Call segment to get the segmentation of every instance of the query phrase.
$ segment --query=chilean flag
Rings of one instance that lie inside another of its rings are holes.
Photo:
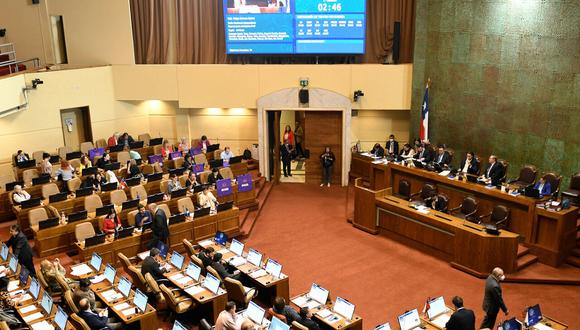
[[[422,105],[421,116],[420,131],[419,133],[421,141],[428,139],[429,106],[428,104],[429,98],[429,83],[428,83],[425,90],[424,99]]]

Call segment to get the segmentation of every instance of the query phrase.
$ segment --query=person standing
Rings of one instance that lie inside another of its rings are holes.
[[[391,134],[388,141],[386,142],[385,147],[385,154],[386,154],[391,157],[396,156],[399,154],[399,145],[398,141],[395,140],[395,135]]]
[[[335,157],[330,148],[331,147],[326,147],[324,152],[320,157],[322,165],[323,173],[323,180],[320,186],[324,186],[326,184],[329,188],[331,183],[333,166],[335,159]]]
[[[10,227],[10,233],[11,237],[6,243],[7,246],[12,248],[13,255],[16,256],[19,262],[23,267],[27,268],[31,275],[36,275],[36,273],[33,262],[33,255],[32,250],[25,235],[21,231],[19,225],[15,224]]]
[[[485,286],[485,291],[482,308],[486,313],[480,328],[486,328],[493,329],[496,321],[497,315],[500,309],[503,311],[506,316],[509,314],[508,309],[503,300],[500,282],[506,279],[505,278],[504,271],[497,266],[487,278]]]
[[[157,246],[158,242],[160,241],[167,244],[167,239],[169,235],[169,232],[167,216],[163,210],[158,207],[155,203],[151,203],[149,207],[151,213],[153,217],[153,220],[151,228],[152,230],[152,239],[147,247],[150,249]]]
[[[475,315],[473,311],[468,309],[464,308],[463,299],[458,296],[453,296],[452,302],[456,309],[444,327],[448,330],[475,330]]]
[[[285,130],[283,136],[283,141],[287,141],[290,146],[294,146],[295,141],[294,140],[294,133],[293,133],[291,128],[290,125],[285,126]]]
[[[296,125],[294,133],[295,140],[296,146],[297,157],[301,158],[305,158],[304,152],[302,144],[303,143],[304,131],[300,123],[301,122],[296,122]]]
[[[282,161],[283,165],[283,171],[284,177],[292,176],[291,171],[292,150],[292,146],[289,142],[288,140],[284,140],[284,144],[280,147]]]

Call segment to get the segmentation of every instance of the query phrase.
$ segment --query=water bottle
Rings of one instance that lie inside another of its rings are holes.
[[[185,216],[188,217],[190,216],[190,213],[187,207],[185,207]]]
[[[64,212],[65,211],[61,212],[61,223],[64,224],[66,223],[66,217]]]
[[[503,330],[503,326],[501,320],[498,324],[497,330],[498,329],[499,330]]]

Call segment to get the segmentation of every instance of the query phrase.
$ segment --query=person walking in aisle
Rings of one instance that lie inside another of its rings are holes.
[[[485,316],[480,328],[486,328],[493,329],[495,325],[496,319],[500,309],[503,311],[506,316],[509,314],[508,309],[503,300],[500,282],[506,279],[505,278],[504,271],[500,268],[496,266],[486,280],[484,298],[482,307],[485,312]]]

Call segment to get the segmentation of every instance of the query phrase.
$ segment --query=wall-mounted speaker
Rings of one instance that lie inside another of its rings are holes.
[[[301,89],[299,92],[299,101],[301,104],[305,104],[309,103],[309,90],[307,89]]]
[[[399,64],[400,54],[401,29],[401,23],[397,20],[394,24],[393,45],[392,49],[393,55],[392,57],[395,64]]]

